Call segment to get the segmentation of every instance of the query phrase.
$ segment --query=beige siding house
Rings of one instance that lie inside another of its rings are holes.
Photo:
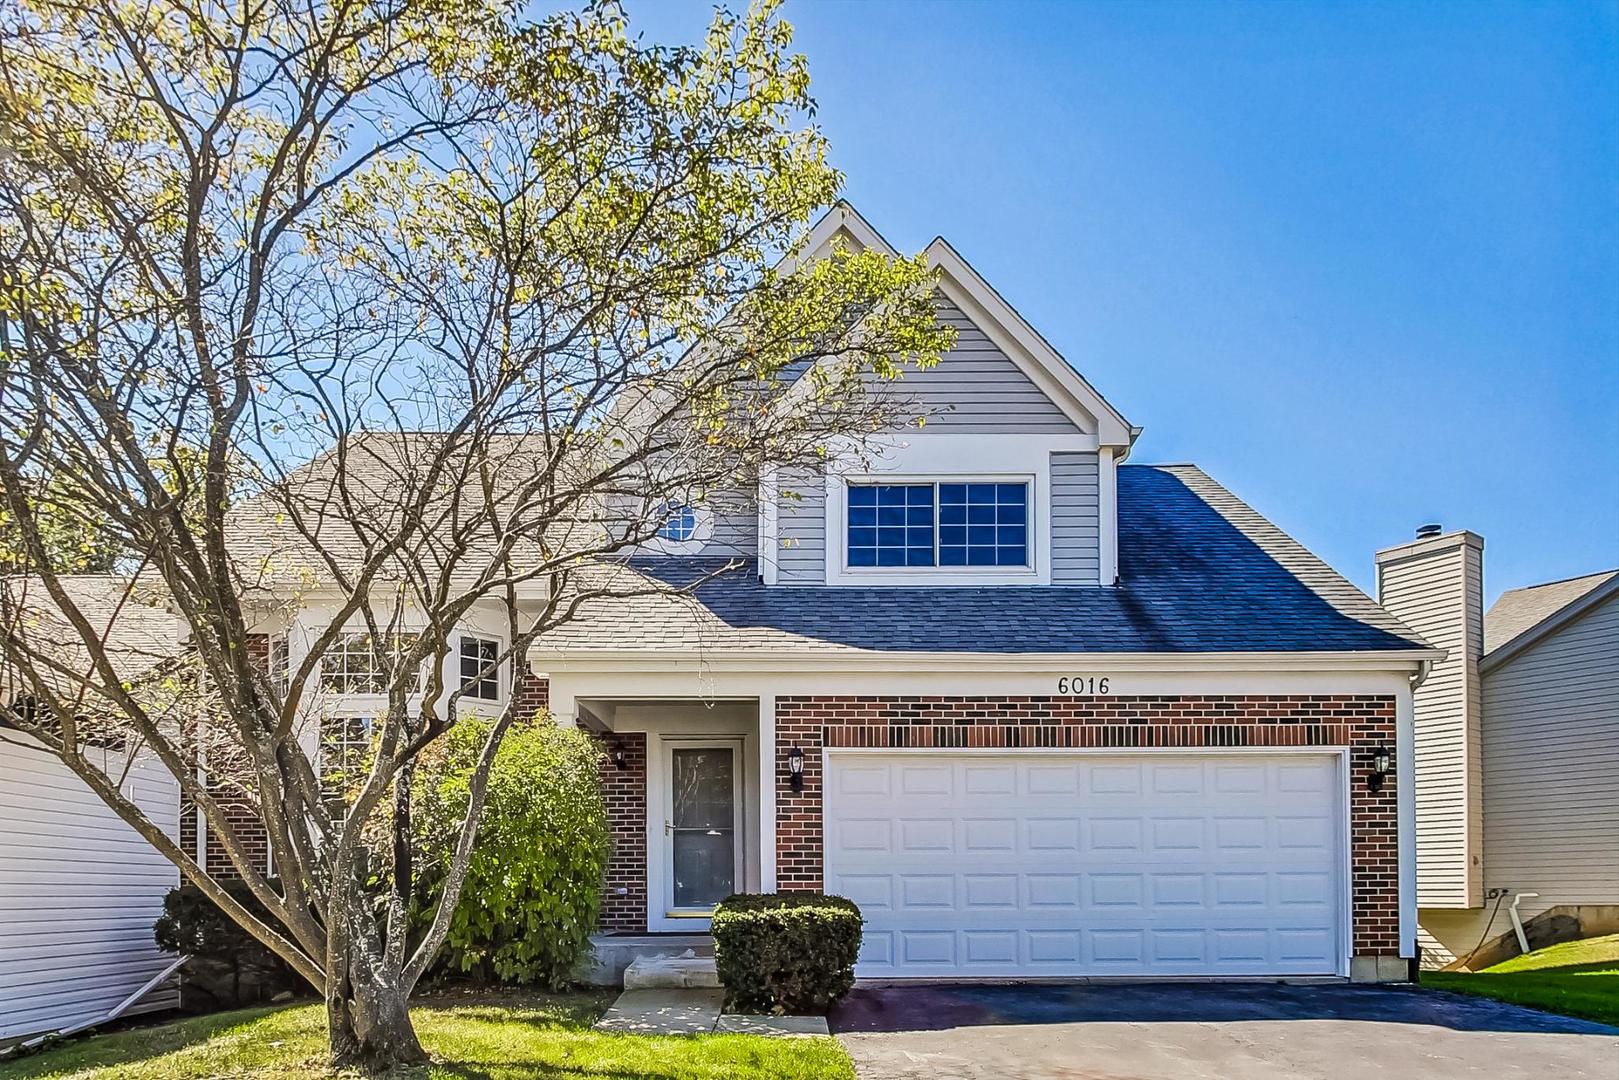
[[[1472,532],[1435,533],[1377,554],[1378,592],[1382,604],[1446,652],[1414,695],[1415,720],[1419,931],[1426,966],[1441,967],[1518,950],[1512,915],[1515,904],[1529,940],[1619,929],[1619,570],[1506,592],[1485,614],[1482,607],[1483,540]]]

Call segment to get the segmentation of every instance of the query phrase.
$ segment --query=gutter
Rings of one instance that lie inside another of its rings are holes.
[[[865,669],[893,671],[994,672],[1072,672],[1081,667],[1116,672],[1274,672],[1413,671],[1413,678],[1425,678],[1434,661],[1444,656],[1443,650],[1430,649],[1354,652],[999,653],[917,652],[844,649],[605,649],[573,648],[558,650],[531,649],[528,658],[532,672],[551,675],[574,672],[651,670],[670,674],[687,670],[791,672],[842,671]]]

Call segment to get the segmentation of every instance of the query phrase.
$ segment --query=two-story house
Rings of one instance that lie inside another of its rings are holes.
[[[697,602],[655,595],[597,602],[530,653],[556,717],[598,731],[612,752],[606,779],[616,838],[603,928],[621,936],[705,931],[714,904],[736,890],[822,889],[855,899],[868,921],[857,975],[886,978],[1282,975],[1404,979],[1416,934],[1411,690],[1435,652],[1368,598],[1193,465],[1128,465],[1137,430],[941,238],[925,251],[958,341],[936,367],[905,377],[905,391],[934,409],[931,419],[811,472],[762,475],[751,513],[678,506],[661,539],[621,572],[683,582],[731,558],[743,566],[697,589]],[[886,249],[885,240],[851,208],[838,206],[808,239],[813,258],[834,241]]]
[[[501,613],[473,611],[446,662],[446,682],[463,681],[463,709],[548,706],[557,721],[594,730],[606,749],[603,778],[615,841],[602,912],[603,952],[670,949],[705,933],[715,904],[733,891],[823,889],[858,902],[868,925],[857,974],[869,978],[1066,978],[1100,976],[1336,976],[1375,981],[1407,978],[1416,936],[1412,693],[1437,651],[1195,466],[1128,463],[1138,431],[941,238],[925,251],[956,343],[936,366],[906,375],[902,389],[929,417],[808,470],[765,472],[751,490],[672,509],[657,539],[599,573],[685,584],[730,566],[687,597],[655,592],[589,602],[579,617],[537,642],[523,671],[485,671],[506,644]],[[339,597],[297,560],[297,540],[273,511],[245,503],[234,516],[245,564],[262,572],[251,597],[269,669],[286,671]],[[304,732],[306,751],[324,760],[364,733],[381,685],[359,625],[322,660],[325,730]],[[890,250],[853,208],[840,204],[808,236],[807,258],[823,257],[835,243]],[[192,809],[177,822],[182,841],[210,869],[229,867]]]

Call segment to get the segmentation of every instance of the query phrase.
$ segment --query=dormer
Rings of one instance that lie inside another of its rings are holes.
[[[760,478],[759,569],[766,584],[824,586],[1028,585],[1111,586],[1117,579],[1116,468],[1139,433],[940,236],[927,247],[925,257],[936,273],[939,315],[957,330],[956,342],[937,364],[888,385],[922,421],[833,453],[824,469],[781,471]],[[851,206],[840,202],[812,231],[803,247],[806,262],[825,257],[835,244],[895,251]]]

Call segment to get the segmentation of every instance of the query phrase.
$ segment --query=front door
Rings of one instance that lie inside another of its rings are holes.
[[[666,742],[666,787],[663,901],[667,918],[706,918],[719,901],[737,891],[742,877],[742,788],[741,743],[737,741],[671,741]]]

